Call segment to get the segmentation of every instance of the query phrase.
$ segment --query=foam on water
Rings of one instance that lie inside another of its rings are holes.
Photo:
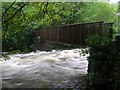
[[[10,56],[10,60],[6,61],[0,61],[0,66],[2,67],[2,71],[3,87],[12,88],[20,88],[24,87],[29,88],[38,88],[43,87],[43,84],[49,84],[61,82],[72,77],[73,77],[77,76],[81,74],[87,74],[87,69],[88,65],[87,56],[89,55],[84,56],[80,56],[79,51],[81,50],[79,49],[75,49],[71,50],[64,50],[58,51],[54,50],[50,52],[43,51],[39,51],[33,52],[26,54],[22,54],[8,55]]]

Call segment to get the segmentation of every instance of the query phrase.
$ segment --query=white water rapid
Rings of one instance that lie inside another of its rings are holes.
[[[80,49],[73,49],[71,50],[61,50],[55,51],[57,50],[53,50],[50,52],[42,51],[38,51],[25,54],[21,54],[9,55],[10,56],[10,60],[5,61],[3,60],[0,61],[0,67],[2,67],[2,72],[1,71],[0,73],[2,73],[2,83],[3,87],[8,88],[37,88],[48,87],[54,84],[56,86],[61,83],[64,82],[73,77],[78,77],[76,76],[87,74],[87,69],[88,65],[87,56],[89,55],[83,56],[79,55]]]

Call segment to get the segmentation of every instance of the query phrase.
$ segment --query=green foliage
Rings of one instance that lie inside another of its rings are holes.
[[[68,44],[62,43],[55,42],[51,43],[52,50],[53,49],[70,49],[76,47],[70,44]]]
[[[34,37],[31,36],[34,31],[34,29],[39,28],[45,26],[53,26],[64,24],[70,24],[84,22],[101,21],[112,22],[116,22],[117,18],[117,16],[113,14],[117,12],[117,6],[113,4],[106,3],[84,2],[69,2],[65,3],[61,2],[3,2],[2,5],[2,28],[3,46],[3,51],[19,50],[22,51],[30,51],[34,49],[35,49],[35,44]]]
[[[96,35],[97,36],[91,36],[87,41],[87,42],[90,47],[89,51],[90,53],[90,55],[88,59],[89,61],[88,71],[87,82],[87,90],[119,90],[120,86],[119,87],[120,81],[119,83],[120,79],[120,71],[119,73],[120,65],[120,55],[117,50],[114,43],[111,39],[105,37],[104,39],[104,37],[100,37]]]
[[[105,36],[104,35],[101,39],[101,36],[100,36],[96,34],[94,35],[89,36],[87,40],[86,41],[87,45],[89,45],[91,47],[99,46],[98,47],[101,45],[102,46],[107,45],[111,43],[111,39],[109,37]]]
[[[6,52],[11,51],[15,51],[13,50],[17,51],[16,50],[20,52],[27,52],[35,50],[36,46],[36,41],[35,37],[33,33],[35,33],[31,30],[23,30],[16,32],[14,30],[10,30],[8,34],[9,35],[6,35],[3,39],[3,45],[4,43],[3,47],[3,51],[8,51]]]

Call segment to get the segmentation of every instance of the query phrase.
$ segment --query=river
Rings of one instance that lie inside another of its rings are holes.
[[[70,78],[78,77],[80,75],[87,75],[88,63],[87,59],[88,55],[83,56],[81,55],[80,54],[81,49],[72,49],[70,50],[53,50],[48,52],[44,51],[38,51],[25,54],[17,54],[9,55],[10,58],[11,59],[6,61],[1,59],[0,62],[0,67],[2,67],[2,72],[1,71],[0,73],[2,73],[2,81],[3,88],[35,88],[54,87],[58,87],[63,83],[67,82],[71,79]]]

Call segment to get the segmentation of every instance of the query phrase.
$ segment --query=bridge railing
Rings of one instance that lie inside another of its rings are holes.
[[[61,42],[70,44],[74,44],[85,45],[85,40],[89,37],[87,36],[97,34],[103,36],[101,35],[111,36],[112,32],[112,24],[114,23],[104,23],[102,20],[101,22],[97,22],[85,23],[78,24],[64,25],[52,27],[45,27],[40,29],[36,31],[36,35],[40,37],[40,39],[44,41],[46,40],[50,41]]]

